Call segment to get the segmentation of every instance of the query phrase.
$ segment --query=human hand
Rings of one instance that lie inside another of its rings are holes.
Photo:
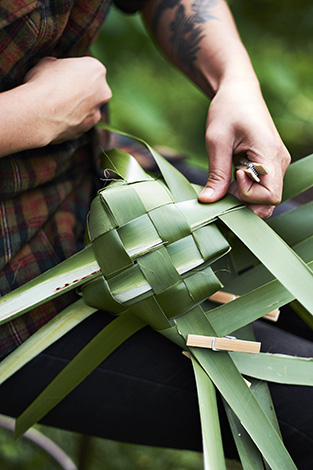
[[[100,107],[111,98],[112,94],[106,80],[106,69],[97,59],[88,56],[84,57],[59,59],[51,57],[45,57],[26,74],[24,84],[34,88],[34,99],[38,99],[38,117],[44,129],[48,143],[56,143],[77,138],[92,128],[101,118]]]
[[[257,81],[251,81],[235,83],[230,82],[222,84],[212,101],[208,114],[206,137],[206,145],[209,158],[209,178],[205,187],[199,196],[199,201],[205,203],[215,202],[224,196],[228,191],[244,202],[258,215],[264,219],[270,217],[276,205],[280,203],[281,199],[284,174],[290,162],[290,155],[282,142],[273,122],[264,101]],[[242,169],[236,172],[236,180],[230,185],[233,155],[242,154],[251,161],[263,164],[268,173],[260,177],[260,183],[253,182]]]

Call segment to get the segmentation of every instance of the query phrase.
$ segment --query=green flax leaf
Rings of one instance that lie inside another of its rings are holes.
[[[230,355],[241,373],[245,375],[276,383],[309,386],[313,386],[313,358],[307,358],[291,356],[280,354],[261,353],[256,355],[246,354],[231,352]]]
[[[153,181],[153,178],[144,171],[135,158],[131,155],[125,152],[118,149],[113,149],[106,152],[102,155],[101,161],[101,165],[104,170],[111,170],[121,176],[125,181],[129,183],[133,182],[150,180]]]
[[[128,312],[123,315],[118,317],[110,323],[88,343],[47,387],[43,391],[17,419],[15,433],[17,437],[21,435],[28,429],[36,423],[50,411],[107,357],[122,343],[136,332],[143,328],[146,324]]]
[[[115,129],[111,126],[107,124],[103,123],[99,123],[98,126],[109,131],[130,137],[137,141],[141,142],[149,150],[160,170],[176,202],[183,201],[189,199],[193,199],[197,198],[197,194],[194,188],[184,176],[166,160],[148,144],[143,140],[139,138],[135,137]]]
[[[248,247],[267,268],[294,296],[312,315],[313,313],[313,299],[311,294],[313,286],[313,273],[310,269],[304,262],[273,230],[248,208],[244,208],[221,215],[220,218]]]
[[[86,305],[82,298],[65,309],[37,331],[28,339],[10,354],[3,359],[0,363],[0,385],[35,357],[52,344],[85,319],[87,318],[97,310]]]
[[[223,450],[221,433],[219,421],[215,388],[207,374],[193,357],[191,357],[193,367],[195,375],[197,388],[200,414],[203,440],[204,466],[204,470],[226,470],[224,455]]]
[[[236,445],[242,466],[243,470],[264,470],[264,468],[262,456],[254,443],[245,429],[242,425],[234,412],[225,400],[223,400],[226,413]]]
[[[100,268],[96,260],[91,246],[87,246],[86,248],[32,280],[4,296],[0,298],[0,325],[17,317],[41,304],[81,285],[87,281],[95,278],[100,275]]]
[[[230,356],[227,352],[216,352],[201,348],[190,348],[192,353],[207,373],[224,398],[232,408],[244,427],[267,461],[273,470],[296,470],[296,468],[283,444],[277,431],[253,394],[246,384]],[[215,331],[209,323],[200,307],[176,319],[175,321],[179,330],[186,340],[187,334],[202,334],[210,336],[217,336]]]
[[[313,154],[310,155],[295,162],[289,166],[285,175],[284,182],[283,194],[282,199],[284,201],[294,197],[300,193],[312,187],[313,183],[312,175],[313,173]]]

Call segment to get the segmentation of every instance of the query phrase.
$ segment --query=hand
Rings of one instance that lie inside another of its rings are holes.
[[[76,139],[89,130],[101,119],[100,107],[110,99],[112,94],[106,80],[106,69],[98,60],[91,57],[57,59],[52,57],[46,57],[28,72],[24,80],[25,85],[33,88],[33,97],[38,100],[38,119],[40,119],[47,137],[47,143],[59,143],[66,140]]]
[[[288,152],[281,140],[262,97],[258,82],[253,80],[245,82],[222,84],[212,101],[209,111],[207,120],[206,143],[209,160],[209,178],[206,186],[199,196],[200,201],[206,203],[217,201],[229,191],[245,203],[258,215],[263,218],[270,217],[276,205],[280,203],[281,199],[284,174],[291,160]],[[269,174],[260,176],[260,183],[252,182],[242,169],[236,172],[236,181],[230,184],[231,179],[232,159],[235,154],[244,154],[249,160],[263,164]]]

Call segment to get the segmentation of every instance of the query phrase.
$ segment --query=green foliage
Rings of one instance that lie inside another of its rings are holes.
[[[38,469],[52,470],[56,470],[58,467],[54,461],[42,450],[30,442],[23,439],[16,441],[12,433],[4,429],[0,429],[0,468],[3,470],[34,470]]]
[[[204,137],[206,115],[209,101],[198,89],[191,84],[187,78],[172,66],[157,49],[148,35],[139,15],[127,16],[113,8],[93,48],[94,54],[106,65],[108,72],[107,78],[114,94],[110,104],[111,123],[116,127],[143,138],[153,145],[160,145],[170,147],[194,157],[205,165],[207,161],[205,152]]]
[[[123,443],[97,438],[92,438],[86,460],[86,469],[91,470],[132,470],[198,470],[202,465],[202,454],[196,452],[155,448]],[[15,440],[12,433],[0,428],[0,470],[57,470],[61,468],[50,456],[33,444],[22,438]],[[80,452],[81,436],[77,434],[47,427],[39,426],[40,430],[62,448],[78,466]],[[233,461],[227,461],[227,470],[241,470],[240,463]]]
[[[231,0],[230,5],[243,41],[247,48],[260,81],[264,95],[275,122],[287,146],[295,158],[312,152],[313,144],[312,130],[313,122],[313,87],[311,67],[313,52],[313,45],[311,39],[313,24],[313,6],[305,0],[279,2],[275,0]]]
[[[142,137],[153,144],[170,146],[191,156],[194,163],[205,165],[207,160],[204,142],[205,121],[209,100],[163,57],[150,39],[143,25],[139,15],[126,15],[113,8],[94,47],[94,52],[108,68],[108,79],[113,91],[113,98],[111,102],[111,118],[115,126]],[[258,75],[264,95],[276,125],[294,159],[312,152],[313,146],[313,91],[311,67],[313,48],[311,37],[313,25],[313,6],[306,0],[280,2],[276,0],[229,0],[239,31]]]

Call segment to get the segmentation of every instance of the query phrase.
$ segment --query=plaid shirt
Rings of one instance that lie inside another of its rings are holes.
[[[81,249],[81,240],[85,224],[85,220],[93,190],[93,175],[94,171],[92,154],[94,130],[80,139],[75,141],[19,153],[0,159],[0,294],[3,295],[30,280]],[[9,90],[20,85],[27,71],[43,57],[48,55],[57,57],[82,56],[88,54],[88,49],[95,37],[111,4],[111,0],[0,0],[0,91]],[[69,295],[48,303],[19,318],[0,327],[0,357],[7,354],[55,315],[59,311],[74,299]]]

